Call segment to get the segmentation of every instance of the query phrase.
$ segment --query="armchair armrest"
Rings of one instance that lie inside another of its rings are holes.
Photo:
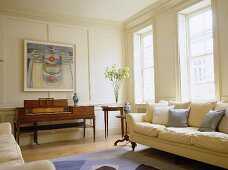
[[[0,123],[0,135],[8,135],[12,134],[12,128],[10,123],[8,122],[3,122],[5,123]]]
[[[55,170],[55,167],[51,161],[47,160],[39,160],[41,161],[36,161],[23,164],[10,169],[6,169],[9,170]]]
[[[131,113],[127,114],[126,118],[128,130],[130,137],[131,139],[131,135],[133,134],[135,124],[138,122],[144,122],[145,120],[145,114],[147,113]]]

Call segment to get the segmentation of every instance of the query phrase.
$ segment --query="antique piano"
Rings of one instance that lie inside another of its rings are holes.
[[[67,99],[42,98],[41,98],[37,100],[24,100],[24,107],[20,107],[16,108],[15,118],[14,123],[14,134],[17,142],[19,143],[20,134],[24,132],[33,132],[34,136],[34,142],[38,145],[38,131],[43,130],[55,129],[75,127],[76,128],[84,128],[84,138],[85,136],[85,128],[93,128],[93,140],[95,143],[95,121],[94,106],[68,106],[68,102]],[[85,119],[92,119],[93,121],[92,125],[87,125]],[[60,121],[64,123],[52,124],[48,124],[48,123],[52,121]],[[64,120],[76,120],[72,122],[64,122]],[[44,125],[43,122],[48,122]]]

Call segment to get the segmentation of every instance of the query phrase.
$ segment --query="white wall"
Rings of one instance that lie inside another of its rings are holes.
[[[114,99],[112,90],[108,81],[104,79],[104,71],[107,66],[110,66],[115,63],[120,66],[124,65],[122,54],[122,33],[121,29],[111,29],[113,30],[95,28],[75,26],[58,23],[53,23],[34,20],[29,20],[13,17],[1,16],[0,31],[3,37],[0,40],[2,51],[1,49],[0,58],[5,62],[1,62],[0,83],[1,94],[0,106],[19,106],[23,105],[23,99],[36,99],[39,97],[44,97],[65,98],[69,99],[69,103],[72,104],[72,100],[73,92],[24,92],[23,87],[24,53],[23,49],[24,43],[23,44],[24,39],[55,42],[62,43],[67,43],[76,45],[76,90],[80,98],[80,104],[97,103],[113,103]],[[125,97],[123,95],[121,99]]]
[[[129,67],[133,70],[133,59],[132,34],[142,28],[150,24],[154,25],[153,26],[154,39],[155,71],[155,85],[156,101],[162,100],[178,100],[180,96],[179,84],[178,63],[178,57],[177,18],[177,12],[190,6],[200,1],[198,0],[190,0],[188,1],[172,1],[174,2],[164,4],[157,9],[158,10],[154,9],[148,12],[148,8],[146,13],[141,12],[141,15],[137,15],[127,20],[124,24],[125,32],[127,37],[125,42],[126,50],[126,54],[128,61]],[[218,91],[217,100],[221,100],[228,101],[228,81],[227,77],[228,73],[228,56],[227,58],[228,50],[227,46],[228,42],[228,0],[212,0],[212,7],[214,16],[216,20],[214,28],[215,40],[215,60],[218,61],[216,72],[218,83],[217,87]],[[131,103],[134,103],[134,94],[133,88],[129,88],[128,92]],[[142,105],[135,105],[135,111],[136,111],[142,108],[146,107]],[[134,76],[130,75],[129,83],[133,85],[133,77]]]
[[[4,113],[9,111],[1,108],[11,108],[10,115],[14,112],[14,107],[23,106],[24,99],[37,99],[43,97],[64,98],[68,99],[69,105],[74,103],[72,100],[73,92],[25,92],[23,88],[24,68],[24,39],[73,44],[76,46],[76,86],[75,90],[78,94],[80,99],[79,104],[101,104],[114,103],[114,96],[112,88],[109,81],[104,79],[104,71],[106,67],[115,64],[122,67],[124,64],[124,59],[122,53],[122,39],[123,35],[122,30],[122,23],[117,23],[94,21],[90,22],[89,20],[80,21],[74,20],[66,23],[61,20],[55,19],[53,20],[41,17],[35,17],[28,15],[22,15],[15,13],[4,14],[0,12],[0,106],[1,116],[4,117]],[[96,109],[96,130],[99,132],[104,130],[104,122],[103,113],[98,106]],[[111,113],[109,119],[110,121],[109,128],[118,133],[120,128],[119,120],[115,118],[116,112]],[[120,96],[120,102],[124,101],[126,96],[122,89]],[[72,136],[77,137],[73,132],[68,139],[72,139]],[[11,115],[11,122],[13,118]],[[49,141],[54,141],[50,139]]]
[[[228,73],[228,47],[227,49],[228,41],[228,1],[226,0],[216,0],[214,4],[216,13],[215,17],[217,20],[216,30],[215,30],[217,34],[217,41],[218,59],[218,63],[220,76],[219,78],[220,88],[220,92],[221,100],[228,101],[228,77],[227,79]]]
[[[156,101],[167,99],[175,99],[176,93],[176,88],[175,90],[176,85],[175,72],[175,41],[175,17],[176,17],[175,13],[171,13],[171,14],[160,17],[155,20],[154,25],[155,30],[154,31],[155,56],[156,64],[155,68],[156,70],[156,80],[155,84],[156,88]]]

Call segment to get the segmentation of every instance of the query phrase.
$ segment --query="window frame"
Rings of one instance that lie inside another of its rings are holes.
[[[136,31],[132,34],[133,36],[132,40],[133,44],[133,58],[134,78],[134,103],[138,105],[144,104],[148,101],[152,101],[155,102],[155,68],[154,64],[155,60],[154,53],[154,35],[152,23]],[[148,67],[144,67],[145,60],[144,57],[144,45],[143,41],[144,37],[148,36],[149,35],[151,36],[152,52],[151,50],[152,54],[151,57],[153,57],[153,65]],[[153,74],[151,78],[152,80],[152,95],[151,99],[149,99],[145,100],[145,93],[146,95],[144,88],[145,90],[144,84],[145,86],[145,80],[144,76],[147,69],[152,69],[152,73],[150,74]]]
[[[196,84],[200,84],[206,81],[198,82],[194,82],[192,81],[191,66],[191,61],[194,59],[202,57],[205,61],[205,57],[210,55],[214,56],[213,57],[214,70],[213,68],[214,75],[214,82],[213,80],[214,85],[215,97],[214,99],[216,99],[217,93],[216,84],[217,86],[216,77],[216,71],[215,73],[216,68],[215,55],[215,49],[213,45],[213,50],[212,52],[208,52],[201,55],[199,55],[191,56],[191,50],[190,39],[191,41],[190,34],[190,26],[189,21],[191,17],[198,15],[205,12],[206,11],[210,10],[212,13],[212,9],[211,5],[207,5],[206,7],[200,8],[189,13],[185,14],[179,13],[183,15],[184,15],[184,24],[186,25],[185,28],[185,36],[184,38],[186,42],[186,49],[187,63],[187,67],[188,85],[188,96],[189,100],[193,100],[192,97],[192,89],[191,87],[192,83]],[[214,42],[213,20],[212,23],[212,30],[211,28],[212,34],[212,40],[214,44],[215,40]],[[180,89],[180,99],[183,100],[182,94],[182,90]],[[180,80],[180,85],[181,83],[181,77]],[[210,100],[214,100],[212,99],[207,99]],[[180,64],[179,67],[180,69]],[[179,75],[181,74],[180,72]],[[179,87],[181,88],[181,86]],[[207,100],[206,98],[205,100]]]
[[[143,38],[147,36],[152,35],[152,49],[153,47],[153,34],[152,30],[150,31],[148,31],[144,33],[140,34],[140,42],[141,50],[140,48],[141,54],[141,69],[142,85],[141,83],[142,90],[141,88],[142,94],[142,103],[146,103],[147,101],[145,99],[145,95],[144,90],[145,92],[144,85],[145,85],[144,76],[145,73],[144,73],[146,69],[148,69],[152,68],[154,71],[154,61],[153,64],[151,67],[144,67],[144,54],[145,56],[144,47]],[[155,95],[152,100],[155,101]],[[153,58],[153,62],[154,60],[154,55],[152,56]],[[153,53],[153,48],[152,51]],[[154,83],[154,80],[153,81]]]

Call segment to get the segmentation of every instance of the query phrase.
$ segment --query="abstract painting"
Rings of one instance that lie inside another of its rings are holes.
[[[25,40],[24,43],[24,90],[27,91],[73,91],[74,87],[74,50],[75,46],[73,45],[62,44],[46,42],[34,41],[29,40]]]

